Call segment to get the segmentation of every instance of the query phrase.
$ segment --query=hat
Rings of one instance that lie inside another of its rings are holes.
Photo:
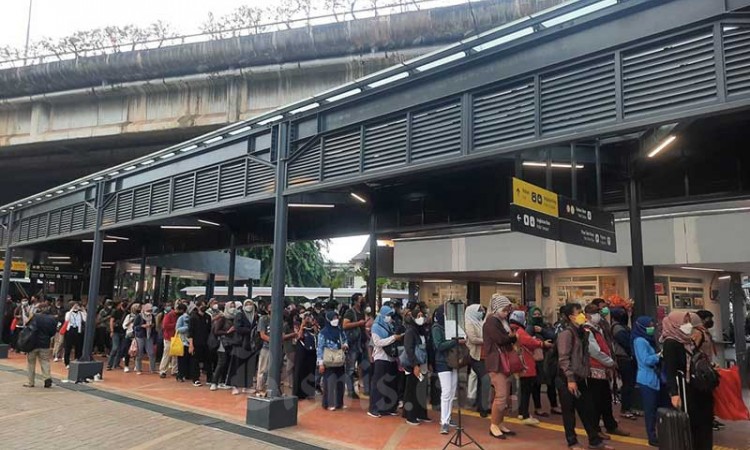
[[[510,320],[511,322],[515,322],[522,326],[525,325],[525,312],[520,310],[517,310],[512,312],[510,316]]]
[[[498,311],[511,305],[511,301],[506,297],[495,292],[492,297],[490,303],[490,314],[494,314]]]

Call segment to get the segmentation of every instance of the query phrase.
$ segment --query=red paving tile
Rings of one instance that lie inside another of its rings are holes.
[[[298,426],[274,432],[279,435],[328,448],[389,449],[402,449],[407,450],[443,448],[451,435],[440,435],[437,422],[415,426],[407,425],[402,417],[371,418],[366,415],[367,400],[347,400],[347,409],[332,412],[322,409],[319,398],[315,401],[303,401],[299,403]],[[190,382],[178,383],[172,378],[162,380],[155,374],[138,375],[133,372],[126,374],[119,370],[104,373],[104,381],[95,384],[96,388],[115,392],[119,394],[181,409],[199,412],[244,425],[247,399],[246,395],[231,396],[230,391],[210,392],[207,387],[195,388]],[[463,416],[466,431],[486,449],[498,448],[529,449],[565,449],[560,415],[544,419],[542,425],[536,428],[521,426],[515,418],[508,419],[508,426],[519,435],[502,442],[488,436],[488,419],[482,419],[473,412]],[[738,423],[729,423],[726,430],[715,434],[716,448],[725,449],[750,449],[750,422]],[[647,449],[642,419],[632,421],[622,419],[620,425],[632,434],[632,438],[617,438],[611,443],[619,450]],[[1,362],[25,370],[25,356],[11,353],[9,359]],[[53,363],[53,376],[64,380],[67,376],[63,363]],[[437,420],[437,411],[429,411],[430,416]]]

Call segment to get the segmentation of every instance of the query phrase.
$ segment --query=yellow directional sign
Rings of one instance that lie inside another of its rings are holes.
[[[16,272],[26,272],[27,268],[27,264],[26,262],[18,261],[12,261],[11,266],[11,271]],[[0,269],[4,268],[4,260],[0,260]]]
[[[558,217],[559,213],[558,208],[558,194],[539,187],[519,179],[513,177],[513,204],[553,217]]]

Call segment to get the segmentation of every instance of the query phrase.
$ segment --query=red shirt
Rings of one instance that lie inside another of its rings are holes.
[[[536,366],[536,362],[533,358],[533,351],[538,348],[542,348],[543,342],[538,339],[531,336],[526,332],[524,328],[519,326],[514,323],[511,327],[516,333],[518,345],[521,347],[521,357],[523,360],[526,370],[519,376],[523,378],[530,377],[536,377],[537,373]]]
[[[173,336],[174,338],[177,319],[177,313],[172,309],[169,313],[165,314],[162,323],[162,331],[164,340],[170,340]]]

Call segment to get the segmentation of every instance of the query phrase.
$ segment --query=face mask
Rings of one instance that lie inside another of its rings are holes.
[[[252,313],[254,310],[255,309],[251,306],[245,306],[244,305],[243,310],[248,313]]]
[[[705,327],[708,329],[712,328],[714,325],[714,321],[712,320],[707,320],[705,323]]]
[[[584,314],[583,313],[579,313],[579,315],[575,316],[574,320],[573,318],[574,323],[580,326],[586,323],[586,318]]]
[[[600,314],[598,313],[594,313],[596,314],[592,314],[590,318],[590,323],[594,325],[595,325],[599,324],[602,318]]]
[[[28,301],[22,301],[22,305],[24,306],[28,305]]]
[[[690,335],[692,333],[693,327],[692,323],[686,323],[684,324],[683,324],[679,327],[682,332],[686,335]]]
[[[227,308],[226,311],[226,313],[230,315],[234,315],[236,313],[236,309],[234,308]]]
[[[173,309],[169,306],[167,306],[164,308],[165,312],[169,312]]]
[[[543,318],[541,317],[532,317],[532,324],[535,326],[542,326],[543,324]]]
[[[365,311],[367,314],[371,314],[372,311],[371,306],[370,308],[369,306],[365,308]]]
[[[392,321],[393,320],[391,316],[386,316],[385,319],[384,319],[387,324],[390,324]]]
[[[605,317],[607,316],[611,313],[610,312],[609,308],[605,306],[605,307],[602,308],[600,312],[602,317],[603,316]]]
[[[334,319],[330,321],[331,326],[335,328],[336,327],[338,327],[339,323],[339,319]]]
[[[211,309],[215,311],[219,310],[219,305],[217,304],[215,304],[211,306]]]
[[[653,336],[655,332],[655,327],[646,327],[646,334],[649,336]]]
[[[415,324],[419,326],[420,326],[424,325],[425,319],[424,317],[419,317],[415,319]]]

